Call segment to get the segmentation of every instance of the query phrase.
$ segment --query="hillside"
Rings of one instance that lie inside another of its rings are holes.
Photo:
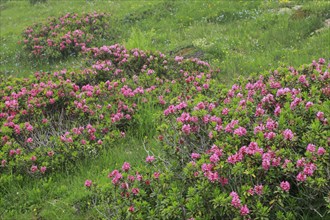
[[[329,158],[330,146],[329,112],[330,80],[329,72],[330,30],[328,24],[330,4],[326,2],[282,1],[276,2],[182,1],[76,1],[30,1],[2,1],[0,7],[1,12],[0,123],[1,138],[0,157],[0,215],[2,219],[253,219],[327,219],[330,214]]]

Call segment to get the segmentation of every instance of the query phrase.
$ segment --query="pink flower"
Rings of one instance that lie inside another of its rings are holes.
[[[254,192],[259,195],[261,195],[263,192],[263,185],[256,185],[254,188]]]
[[[160,173],[159,172],[155,172],[153,175],[155,179],[158,179],[160,175]]]
[[[214,153],[210,158],[210,161],[214,163],[216,163],[220,160],[218,155]]]
[[[49,157],[52,157],[54,155],[54,151],[50,151],[47,153]]]
[[[92,184],[92,181],[90,180],[86,180],[84,185],[86,186],[84,187],[90,188]]]
[[[14,150],[10,150],[9,152],[9,156],[11,156],[11,157],[15,155],[16,153],[16,151]]]
[[[238,196],[234,196],[232,199],[231,204],[233,206],[236,208],[239,208],[241,206],[241,202]]]
[[[282,190],[288,192],[290,190],[290,186],[289,182],[285,181],[283,181],[280,183],[280,188],[281,186]]]
[[[32,173],[36,173],[34,172],[38,171],[38,167],[36,165],[32,165],[30,170],[31,170]]]
[[[133,213],[135,209],[134,210],[134,206],[130,206],[128,210],[129,212]]]
[[[245,205],[241,207],[240,212],[241,216],[247,216],[245,215],[249,214],[250,211],[249,210],[247,206],[248,205]]]
[[[317,111],[316,117],[320,120],[322,120],[324,117],[324,113],[319,111],[318,113]]]
[[[16,154],[19,155],[21,154],[21,149],[17,148],[16,150]]]
[[[245,128],[244,127],[240,127],[236,129],[235,128],[234,134],[239,135],[237,136],[242,136],[246,135],[247,132]]]
[[[289,129],[285,129],[287,130],[283,131],[283,135],[285,140],[292,140],[294,136],[293,132]]]
[[[306,175],[300,172],[297,176],[297,178],[296,176],[297,181],[302,182],[306,180]]]
[[[32,143],[33,141],[33,139],[31,137],[27,139],[26,142],[27,143]]]
[[[191,127],[190,124],[184,124],[182,127],[182,132],[186,134],[187,135],[189,135],[191,131]]]
[[[317,153],[318,155],[322,155],[326,153],[326,151],[323,147],[319,147]]]
[[[151,163],[155,160],[154,156],[148,156],[147,155],[146,160],[147,163]]]
[[[36,161],[37,159],[37,157],[36,156],[32,156],[30,160],[32,161]]]
[[[199,159],[200,158],[200,154],[196,153],[192,153],[191,156],[192,159]]]
[[[6,166],[7,161],[3,159],[1,162],[1,166],[4,167]]]
[[[43,165],[40,169],[41,174],[42,173],[46,173],[45,172],[47,168],[44,166]]]
[[[122,170],[126,172],[129,171],[130,167],[130,164],[126,162],[125,161],[122,167]]]
[[[134,195],[138,195],[140,191],[138,188],[134,188],[133,187],[132,192]]]
[[[315,145],[311,144],[308,144],[307,148],[305,149],[308,151],[313,153],[314,151],[315,153]]]

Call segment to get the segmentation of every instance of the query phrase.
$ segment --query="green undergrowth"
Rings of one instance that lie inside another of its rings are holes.
[[[145,157],[147,154],[144,148],[157,154],[157,142],[152,139],[144,139],[143,141],[137,138],[128,138],[130,139],[120,140],[109,145],[107,149],[103,150],[98,158],[94,159],[85,159],[76,163],[74,169],[66,170],[64,167],[63,171],[41,179],[25,176],[17,176],[13,175],[9,177],[6,185],[1,185],[0,190],[3,194],[0,201],[0,213],[1,219],[92,219],[97,210],[91,208],[93,205],[88,202],[90,198],[90,193],[86,190],[82,183],[88,178],[92,178],[97,181],[99,185],[104,185],[108,184],[110,180],[106,177],[109,172],[128,160],[135,166],[142,165],[141,157]]]
[[[169,54],[187,57],[196,57],[208,61],[213,65],[221,68],[220,80],[228,82],[240,75],[245,75],[285,63],[297,66],[319,57],[329,57],[329,43],[330,33],[329,28],[325,28],[324,21],[330,17],[330,4],[325,1],[310,2],[306,1],[253,2],[249,1],[99,1],[72,1],[64,3],[49,0],[44,3],[39,3],[32,5],[27,1],[2,1],[1,6],[1,65],[0,70],[1,74],[20,76],[26,76],[37,70],[52,70],[65,67],[67,65],[79,65],[80,58],[73,57],[63,61],[59,64],[55,62],[37,62],[25,59],[17,42],[22,39],[20,35],[25,28],[33,23],[45,21],[47,17],[52,16],[56,17],[71,12],[78,13],[98,11],[111,14],[109,31],[115,36],[117,42],[112,42],[101,40],[95,43],[97,46],[118,43],[124,44],[128,49],[137,48],[145,50],[158,50]]]

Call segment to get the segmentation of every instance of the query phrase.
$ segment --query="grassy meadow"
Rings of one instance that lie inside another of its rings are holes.
[[[33,23],[46,21],[48,17],[58,17],[67,13],[104,12],[111,14],[110,21],[111,26],[108,31],[114,37],[110,40],[100,39],[95,46],[111,45],[118,43],[129,49],[137,48],[149,51],[159,51],[171,57],[182,56],[186,58],[195,57],[208,62],[215,69],[221,69],[216,78],[217,82],[228,87],[233,80],[239,76],[245,77],[282,66],[298,66],[321,58],[330,59],[330,28],[325,25],[325,20],[330,18],[330,3],[326,1],[217,1],[207,0],[203,1],[173,0],[143,1],[115,1],[87,0],[63,1],[49,0],[44,3],[31,4],[28,0],[17,1],[1,0],[0,5],[0,75],[7,77],[30,78],[34,72],[41,71],[50,72],[70,67],[81,67],[83,62],[81,56],[70,56],[66,59],[51,61],[34,60],[27,58],[26,52],[22,50],[22,32]],[[157,124],[156,117],[163,112],[152,106],[144,105],[144,109],[134,119],[137,126],[128,130],[125,139],[112,142],[110,146],[102,150],[96,159],[85,158],[74,164],[63,165],[62,170],[44,178],[37,178],[21,175],[13,175],[6,177],[6,184],[0,186],[0,219],[92,219],[97,210],[90,208],[93,204],[86,202],[91,192],[86,190],[83,184],[86,179],[96,180],[100,185],[110,182],[105,175],[128,160],[133,165],[139,166],[144,162],[139,159],[147,156],[144,146],[152,146],[150,150],[157,154],[159,142],[155,136]],[[312,216],[304,216],[306,220]]]

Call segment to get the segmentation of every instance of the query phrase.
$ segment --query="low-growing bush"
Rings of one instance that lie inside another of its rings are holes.
[[[187,73],[186,82],[192,81],[178,97],[167,95],[160,100],[166,106],[159,128],[159,139],[163,146],[162,153],[156,156],[147,151],[146,165],[141,167],[132,167],[126,161],[122,167],[112,171],[107,175],[110,179],[108,185],[99,185],[95,182],[86,182],[85,186],[94,193],[99,202],[93,205],[110,219],[274,219],[299,219],[309,215],[316,215],[321,218],[329,215],[329,206],[330,132],[328,120],[330,105],[329,68],[322,59],[310,65],[306,65],[298,69],[291,68],[282,68],[256,76],[238,80],[229,90],[212,83],[206,86],[208,92],[197,93],[194,83],[206,76],[200,73],[193,77]]]
[[[195,59],[187,60],[180,58],[166,58],[164,54],[147,52],[135,49],[130,51],[119,45],[87,49],[89,59],[86,62],[86,68],[79,70],[63,70],[51,73],[37,72],[29,79],[23,79],[9,78],[0,84],[2,89],[0,94],[2,98],[0,105],[1,145],[0,157],[2,161],[1,172],[5,174],[28,174],[36,176],[55,170],[82,158],[96,156],[101,148],[108,145],[116,138],[124,138],[128,128],[134,131],[134,126],[138,127],[139,120],[132,120],[136,112],[143,111],[139,109],[147,103],[154,109],[160,109],[160,114],[165,106],[163,96],[175,94],[179,95],[188,86],[184,83],[185,79],[202,73],[201,71],[210,71],[207,63]],[[200,79],[200,84],[209,80],[210,79]],[[190,68],[196,72],[189,73]],[[146,134],[146,130],[139,133]],[[200,86],[196,81],[195,86]],[[201,92],[206,89],[200,89]]]
[[[24,50],[26,50],[29,56],[38,59],[52,60],[62,58],[73,55],[75,55],[89,47],[97,45],[98,41],[105,39],[111,40],[113,36],[110,30],[109,14],[95,12],[94,13],[79,15],[70,13],[58,18],[48,18],[47,23],[37,23],[29,27],[22,33],[23,37],[22,43]]]

